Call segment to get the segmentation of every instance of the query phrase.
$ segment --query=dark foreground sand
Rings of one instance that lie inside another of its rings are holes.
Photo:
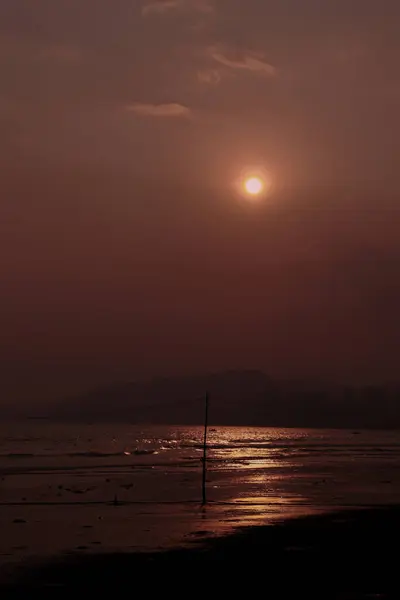
[[[77,594],[105,594],[121,597],[151,597],[155,595],[204,598],[222,594],[243,595],[256,594],[266,598],[336,598],[354,600],[358,598],[400,598],[400,564],[399,560],[400,528],[400,507],[382,508],[334,513],[328,515],[297,518],[279,524],[246,528],[225,537],[207,539],[205,532],[198,531],[198,541],[190,548],[170,550],[162,552],[88,555],[75,555],[20,570],[16,580],[2,586],[1,597],[16,593],[22,598],[35,591],[52,590],[52,597],[59,597],[67,591],[71,599]]]

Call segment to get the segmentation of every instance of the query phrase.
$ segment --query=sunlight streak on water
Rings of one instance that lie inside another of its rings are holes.
[[[199,497],[202,445],[202,427],[142,427],[126,425],[62,425],[25,423],[0,428],[0,469],[3,479],[1,486],[3,501],[19,501],[23,497],[38,501],[60,501],[81,495],[89,501],[107,501],[116,494],[124,501],[192,501]],[[208,478],[213,500],[222,502],[239,497],[270,499],[275,496],[291,502],[300,497],[311,506],[376,503],[392,502],[400,498],[400,438],[394,432],[363,432],[357,435],[350,431],[342,431],[236,427],[219,427],[210,429],[208,452]],[[83,480],[90,481],[90,485],[80,485]]]
[[[32,556],[63,551],[81,544],[83,539],[101,540],[101,548],[109,550],[127,548],[157,548],[179,543],[190,543],[199,533],[208,535],[228,532],[237,527],[272,522],[290,517],[346,507],[365,506],[400,502],[400,438],[396,432],[366,432],[305,430],[217,427],[210,430],[207,467],[207,507],[201,507],[202,427],[141,427],[129,425],[68,425],[20,423],[0,426],[0,529],[8,534],[0,538],[0,553],[12,557],[12,548],[7,546],[7,538],[15,546],[28,548]],[[14,528],[15,520],[26,525]]]

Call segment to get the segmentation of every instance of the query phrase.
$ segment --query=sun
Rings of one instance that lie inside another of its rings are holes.
[[[242,168],[235,179],[232,182],[237,196],[240,202],[253,205],[264,204],[264,201],[268,199],[272,188],[272,176],[269,170],[266,169],[264,165],[259,164],[259,165],[252,164],[252,165]]]
[[[262,179],[258,177],[253,176],[248,178],[244,181],[244,188],[247,193],[254,196],[261,194],[264,188],[264,183]]]

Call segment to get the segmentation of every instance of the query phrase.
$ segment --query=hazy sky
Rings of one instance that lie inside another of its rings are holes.
[[[61,395],[102,382],[153,375],[190,373],[227,368],[256,367],[276,376],[368,381],[397,378],[400,335],[400,120],[399,35],[400,3],[394,0],[9,0],[0,0],[0,152],[1,168],[0,245],[0,349],[3,401]],[[268,171],[274,186],[264,202],[248,203],[237,197],[234,185],[244,171],[255,167]]]

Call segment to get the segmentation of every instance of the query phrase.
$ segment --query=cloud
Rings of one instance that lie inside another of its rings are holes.
[[[157,15],[162,15],[175,10],[180,9],[187,10],[187,9],[209,14],[215,12],[210,0],[146,0],[142,8],[142,16]]]
[[[78,62],[81,57],[81,54],[78,48],[70,45],[53,44],[42,48],[38,55],[38,59],[52,61],[60,63],[69,64],[74,64]]]
[[[81,55],[79,48],[73,45],[56,43],[48,43],[19,36],[14,35],[0,34],[0,55],[3,59],[28,63],[44,63],[62,65],[76,64],[80,59]]]
[[[142,9],[142,15],[145,16],[152,14],[163,14],[171,10],[178,8],[181,4],[181,0],[151,0],[146,2]]]
[[[156,104],[138,103],[135,103],[127,107],[128,112],[133,112],[137,115],[143,117],[170,118],[188,118],[192,115],[192,111],[187,107],[178,103]]]
[[[228,56],[227,53],[216,47],[210,47],[209,52],[210,56],[217,62],[222,65],[231,69],[246,70],[261,74],[262,75],[271,77],[277,75],[277,69],[265,60],[263,56],[257,53],[249,52],[245,53],[239,57],[236,55],[233,57]]]
[[[221,80],[221,75],[218,69],[206,69],[198,71],[197,76],[198,81],[203,84],[210,85],[218,85]]]

